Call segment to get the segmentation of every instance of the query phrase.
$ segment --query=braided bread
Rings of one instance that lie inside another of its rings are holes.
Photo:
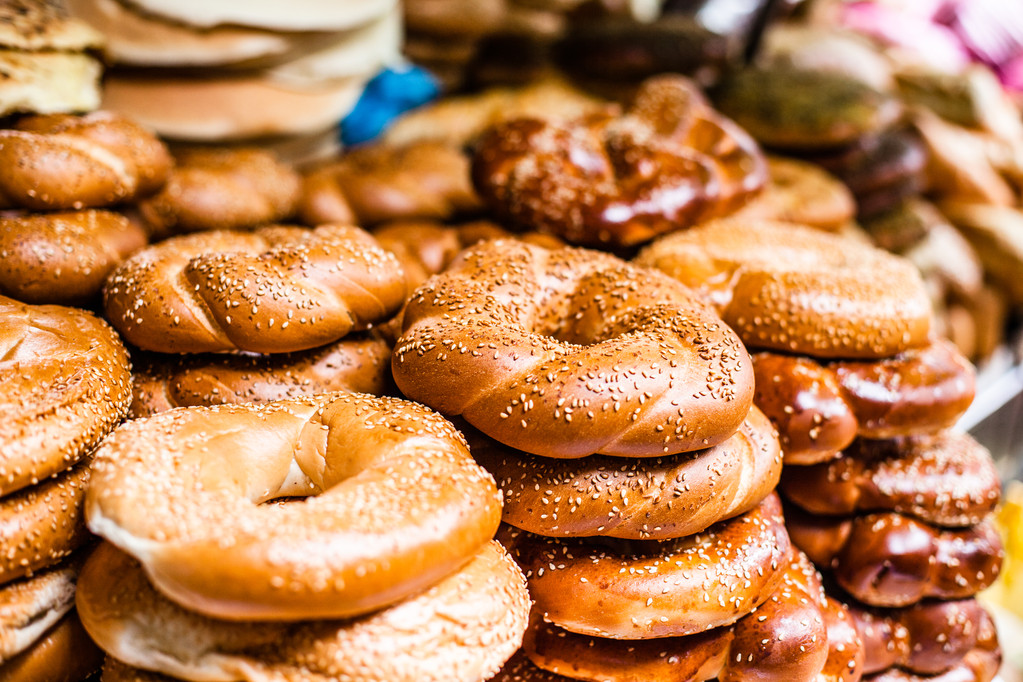
[[[106,315],[127,340],[143,349],[164,352],[208,352],[239,349],[263,353],[291,352],[320,346],[394,315],[404,300],[405,288],[401,270],[394,256],[383,250],[367,233],[355,227],[328,225],[312,230],[284,227],[265,227],[251,233],[211,231],[173,238],[143,250],[123,263],[109,277],[103,294]]]
[[[596,453],[635,457],[674,454],[716,445],[732,435],[749,413],[753,392],[750,358],[732,331],[685,288],[655,272],[635,268],[607,255],[579,249],[550,251],[520,242],[489,241],[465,251],[449,269],[415,290],[404,312],[404,333],[396,344],[391,366],[396,384],[403,393],[448,415],[460,415],[484,434],[516,449],[545,456],[575,458]]]
[[[759,504],[775,487],[781,472],[781,450],[769,421],[754,407],[738,431],[731,438],[707,450],[639,461],[597,455],[573,460],[548,459],[510,450],[470,431],[468,435],[474,458],[495,476],[504,498],[503,521],[531,533],[552,537],[604,536],[642,540],[663,540],[687,536],[704,530],[716,522],[742,514]]]
[[[62,114],[32,116],[19,120],[14,129],[0,131],[0,204],[43,210],[107,206],[152,194],[166,181],[172,162],[167,149],[154,135],[125,117],[109,112],[98,112],[79,117]]]
[[[465,564],[494,534],[500,519],[500,497],[491,477],[473,462],[461,435],[446,421],[422,406],[395,399],[336,393],[259,405],[183,408],[121,425],[96,452],[85,508],[90,529],[140,559],[157,588],[187,608],[221,618],[291,620],[355,615],[391,604],[449,575]],[[315,496],[302,503],[269,506],[261,503],[286,496]]]
[[[772,494],[752,511],[710,527],[703,533],[668,541],[616,541],[603,538],[572,539],[548,538],[503,527],[500,537],[525,572],[534,606],[543,619],[573,633],[632,640],[689,635],[732,623],[769,598],[782,579],[781,572],[791,549],[777,496]]]
[[[490,208],[512,223],[556,234],[575,244],[627,247],[643,243],[660,234],[687,227],[702,219],[731,212],[762,187],[767,178],[766,163],[755,142],[740,128],[710,109],[693,84],[678,75],[647,80],[641,87],[632,108],[622,117],[600,112],[570,123],[530,118],[515,119],[494,127],[479,140],[471,173],[476,188]]]
[[[942,529],[896,513],[878,513],[849,518],[813,516],[791,507],[786,510],[786,524],[793,544],[803,551],[819,566],[830,569],[837,583],[854,597],[865,604],[884,607],[900,607],[914,604],[925,598],[960,599],[972,596],[993,583],[1000,573],[1003,551],[1000,537],[990,520],[965,529]]]
[[[994,510],[1000,499],[1001,485],[997,470],[988,450],[967,434],[945,431],[934,435],[884,441],[857,441],[838,459],[812,466],[785,468],[780,489],[789,501],[814,514],[844,515],[870,511],[895,511],[941,526],[962,527],[979,523]]]

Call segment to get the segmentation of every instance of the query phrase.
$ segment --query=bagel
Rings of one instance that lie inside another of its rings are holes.
[[[473,682],[489,678],[519,646],[528,619],[529,603],[521,573],[496,541],[486,542],[464,568],[403,602],[358,619],[293,623],[235,623],[213,620],[184,610],[152,589],[138,563],[105,543],[85,563],[77,595],[78,609],[86,629],[109,654],[126,664],[184,678],[222,681],[292,679],[305,682],[374,681]]]
[[[943,673],[936,675],[919,675],[897,668],[893,668],[862,678],[867,682],[990,682],[996,678],[1002,664],[1002,653],[996,636],[993,636],[981,645],[968,653],[961,662]]]
[[[767,181],[766,165],[758,146],[743,130],[709,108],[694,85],[682,76],[664,76],[643,82],[633,104],[624,116],[592,115],[570,123],[524,118],[502,123],[481,136],[472,164],[472,181],[489,208],[508,222],[553,233],[574,244],[628,247],[647,242],[658,235],[689,226],[707,217],[726,214],[741,205]]]
[[[704,451],[638,461],[596,455],[569,461],[537,457],[503,448],[490,439],[468,435],[474,458],[495,477],[504,496],[503,521],[528,532],[549,537],[605,536],[639,540],[665,540],[699,533],[718,521],[742,514],[756,506],[776,487],[781,471],[781,452],[772,425],[756,408],[752,409],[738,431],[724,442]]]
[[[309,225],[337,222],[368,226],[394,220],[427,219],[447,220],[457,215],[480,210],[481,205],[469,179],[469,158],[458,149],[439,142],[423,141],[401,146],[373,145],[356,149],[347,153],[338,160],[321,165],[305,175],[298,210],[300,219]]]
[[[785,468],[780,489],[788,500],[813,514],[846,515],[858,512],[895,511],[939,526],[962,527],[978,524],[996,508],[1001,496],[1001,482],[995,465],[987,449],[967,434],[943,431],[935,435],[884,441],[857,441],[838,459],[814,466]]]
[[[102,111],[82,116],[59,114],[32,116],[20,119],[14,129],[0,130],[0,204],[39,210],[78,209],[85,207],[100,207],[133,200],[156,192],[166,180],[172,161],[166,147],[150,132],[129,119],[114,113]]]
[[[0,499],[0,585],[30,575],[39,570],[55,564],[88,541],[89,535],[86,529],[83,516],[85,492],[91,474],[87,463],[82,463],[68,472]]]
[[[933,675],[942,673],[961,663],[965,656],[994,636],[994,623],[986,610],[973,598],[955,601],[926,601],[901,609],[873,609],[853,604],[848,607],[851,619],[863,639],[865,655],[863,672],[868,675],[896,667],[918,675]]]
[[[731,626],[715,628],[687,636],[630,641],[619,641],[576,634],[559,629],[534,616],[524,638],[523,651],[536,666],[574,679],[598,682],[652,682],[659,680],[757,679],[790,682],[815,680],[824,667],[829,653],[824,610],[842,607],[836,602],[826,602],[816,572],[803,557],[785,557],[780,568],[784,580],[766,595],[763,603],[753,612]]]
[[[910,349],[890,358],[868,361],[818,363],[811,358],[768,352],[753,353],[756,382],[755,402],[779,428],[788,464],[810,464],[834,458],[851,443],[855,436],[877,439],[932,433],[952,426],[970,405],[975,394],[974,370],[965,357],[948,340],[936,340],[921,348]]]
[[[5,496],[73,466],[124,417],[131,399],[130,368],[127,354],[118,337],[105,322],[85,311],[55,306],[29,306],[0,296],[0,317],[5,321],[0,334],[0,403],[0,496]]]
[[[207,230],[243,229],[280,221],[294,213],[300,190],[300,177],[291,167],[278,161],[272,153],[255,148],[194,148],[175,151],[176,165],[161,192],[139,203],[139,211],[148,232],[155,238],[164,238],[173,234]]]
[[[140,227],[118,214],[106,211],[85,210],[80,212],[0,215],[0,252],[4,259],[4,266],[0,271],[0,291],[26,303],[83,304],[98,295],[109,272],[130,255],[146,245],[148,239]]]
[[[524,571],[537,613],[545,620],[571,632],[598,637],[633,640],[690,635],[734,622],[768,599],[780,583],[790,544],[784,527],[779,499],[773,493],[754,509],[736,518],[718,523],[702,533],[666,542],[640,541],[612,543],[608,541],[547,538],[505,528],[501,538]]]
[[[444,272],[414,291],[404,312],[402,333],[391,361],[396,386],[407,396],[449,415],[459,415],[489,437],[518,450],[549,457],[574,458],[595,454],[637,457],[660,456],[710,447],[724,441],[738,429],[752,405],[753,375],[749,356],[732,331],[686,289],[658,273],[632,267],[608,255],[579,249],[549,250],[513,241],[488,241],[466,251]]]
[[[251,1],[240,6],[231,0],[137,0],[133,4],[145,12],[198,28],[212,28],[222,24],[229,24],[270,29],[275,31],[342,30],[361,25],[386,13],[395,4],[394,0],[363,0],[342,2],[317,0],[302,0],[286,5],[270,0]]]
[[[317,347],[341,338],[354,329],[363,329],[394,314],[404,301],[405,287],[398,262],[361,229],[338,225],[326,225],[313,230],[283,227],[262,228],[251,233],[214,231],[176,237],[147,248],[121,264],[108,278],[103,296],[106,315],[128,341],[145,350],[198,353],[237,349],[263,353],[289,352]]]
[[[3,665],[38,641],[44,634],[74,608],[74,590],[81,562],[67,562],[41,572],[32,577],[9,583],[0,588],[0,672]]]
[[[71,611],[37,641],[34,645],[0,666],[0,682],[78,682],[85,680],[100,669],[103,661],[103,654],[86,633],[75,611]]]
[[[725,219],[666,236],[645,248],[633,262],[638,265],[657,268],[707,296],[750,348],[782,350],[823,358],[869,359],[889,357],[911,348],[927,345],[931,321],[931,304],[919,272],[910,262],[876,248],[803,226],[767,221]]]
[[[500,520],[500,496],[490,475],[473,462],[461,435],[446,421],[422,406],[397,399],[334,393],[267,404],[186,408],[127,423],[114,432],[96,452],[85,509],[89,528],[139,559],[156,588],[183,606],[214,617],[235,620],[290,620],[352,616],[391,604],[449,575],[467,562],[494,533]],[[310,496],[304,503],[259,506],[264,502],[290,496]]]
[[[133,378],[133,397],[129,418],[147,417],[176,407],[227,404],[258,403],[335,391],[347,391],[382,395],[389,386],[390,345],[378,335],[359,335],[347,337],[330,345],[304,352],[267,356],[214,354],[203,356],[158,356],[154,353],[136,357]]]
[[[812,516],[790,507],[786,514],[786,524],[793,544],[808,555],[818,566],[829,569],[837,583],[854,597],[865,604],[883,607],[901,607],[914,604],[925,598],[960,599],[972,596],[992,584],[999,574],[1003,556],[1002,542],[993,524],[989,520],[966,529],[942,529],[896,513],[877,513],[854,517],[832,517]]]

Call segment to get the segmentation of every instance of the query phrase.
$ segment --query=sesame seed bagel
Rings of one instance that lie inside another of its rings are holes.
[[[53,565],[87,542],[89,537],[84,520],[84,498],[90,475],[89,464],[83,463],[53,478],[0,499],[0,584],[31,575],[36,571]]]
[[[927,345],[932,307],[918,269],[908,261],[871,246],[796,224],[738,219],[716,221],[664,237],[644,249],[634,261],[638,265],[657,268],[707,296],[750,348],[774,349],[824,358],[886,358],[910,348]]]
[[[168,150],[152,133],[127,118],[115,113],[102,111],[82,116],[59,114],[32,116],[19,120],[13,129],[0,131],[0,204],[41,210],[70,209],[108,206],[152,194],[163,186],[172,163]]]
[[[857,440],[839,459],[813,466],[785,468],[780,489],[788,500],[814,514],[847,515],[858,512],[893,511],[912,516],[939,526],[960,527],[978,524],[996,508],[1001,496],[1001,482],[989,451],[968,434],[944,430],[936,435],[880,441]]]
[[[264,356],[248,354],[221,354],[174,356],[140,353],[134,356],[133,381],[133,398],[129,414],[131,418],[150,416],[176,407],[226,404],[259,403],[336,391],[347,391],[382,395],[390,386],[390,344],[377,334],[354,334],[321,348],[293,353]]]
[[[573,633],[628,640],[689,635],[732,623],[766,600],[779,585],[791,544],[784,528],[779,500],[773,493],[751,512],[713,526],[702,533],[675,540],[661,542],[586,540],[548,538],[505,528],[501,538],[525,572],[537,613],[545,620]]]
[[[76,612],[72,610],[30,647],[12,659],[0,665],[0,680],[7,682],[79,682],[87,679],[101,668],[104,655],[84,630]]]
[[[972,596],[992,584],[1000,572],[1003,555],[1002,541],[992,522],[988,520],[966,529],[942,529],[896,513],[878,513],[852,517],[814,516],[790,506],[786,511],[786,522],[793,544],[806,553],[821,569],[829,569],[837,583],[854,597],[865,604],[883,607],[901,607],[914,604],[925,598],[960,599]]]
[[[952,426],[971,404],[975,393],[974,370],[966,358],[948,340],[935,340],[926,346],[907,350],[893,357],[875,360],[819,363],[810,358],[770,352],[753,353],[756,382],[755,402],[779,428],[788,464],[810,464],[835,458],[858,435],[865,438],[883,439],[933,433]]]
[[[209,230],[243,229],[283,220],[294,212],[300,193],[300,176],[289,166],[279,161],[272,153],[256,148],[213,148],[181,149],[175,152],[175,168],[171,171],[166,184],[159,193],[139,203],[139,211],[147,230],[156,238],[164,238],[173,234]]]
[[[472,453],[477,461],[493,474],[504,495],[503,521],[531,533],[551,537],[605,536],[641,540],[662,540],[688,536],[702,531],[717,522],[747,512],[761,502],[774,489],[781,474],[782,453],[770,422],[754,407],[738,431],[726,441],[704,451],[638,461],[596,455],[575,460],[562,460],[533,456],[502,447],[489,439],[469,435]]]
[[[141,228],[121,215],[107,211],[85,210],[77,212],[46,213],[33,215],[17,213],[0,216],[0,251],[4,258],[4,267],[0,272],[0,291],[26,303],[85,304],[98,295],[108,274],[133,252],[145,246],[148,240]]]
[[[895,667],[921,675],[939,674],[962,662],[965,656],[994,636],[994,624],[989,613],[973,598],[955,601],[941,601],[929,600],[901,609],[873,609],[852,603],[848,608],[851,618],[862,637],[865,651],[863,674],[872,674]]]
[[[525,635],[523,650],[536,666],[570,678],[595,682],[658,682],[662,680],[684,680],[696,682],[716,678],[726,680],[756,680],[786,682],[815,680],[826,664],[829,651],[824,611],[836,607],[837,603],[826,603],[816,572],[804,558],[786,556],[781,571],[783,578],[755,611],[730,626],[719,627],[687,636],[628,641],[599,638],[571,633],[544,622],[535,614]]]
[[[5,321],[0,333],[0,446],[0,497],[72,467],[126,415],[131,398],[130,367],[126,351],[117,335],[104,321],[85,311],[57,306],[31,306],[0,296],[0,317]]]
[[[145,350],[172,353],[189,353],[241,350],[263,353],[289,352],[319,347],[395,314],[405,299],[405,286],[399,263],[364,231],[351,226],[327,225],[311,230],[292,227],[266,227],[250,233],[215,231],[179,236],[144,249],[120,265],[108,278],[104,292],[105,314],[128,341]]]
[[[488,241],[467,250],[445,271],[414,291],[404,312],[404,334],[397,340],[391,368],[399,390],[447,415],[459,415],[491,438],[519,450],[548,457],[575,458],[593,454],[649,458],[706,448],[724,441],[740,427],[753,401],[753,372],[748,353],[731,330],[684,287],[655,272],[633,267],[609,255],[581,249],[550,250],[514,241]]]
[[[42,637],[44,633],[74,608],[74,593],[81,562],[75,561],[65,563],[27,578],[4,585],[0,590],[0,665],[28,648]]]
[[[996,634],[992,628],[991,635],[965,656],[961,662],[953,666],[946,671],[937,675],[920,675],[895,667],[861,678],[867,682],[989,682],[995,679],[1002,665],[1002,654]]]
[[[162,596],[149,583],[137,562],[105,543],[91,556],[83,570],[77,596],[78,609],[86,629],[109,654],[129,665],[187,679],[227,682],[245,681],[300,680],[307,682],[474,682],[491,677],[519,646],[528,620],[529,602],[522,575],[498,542],[485,542],[466,567],[400,603],[358,619],[291,623],[235,623],[213,620],[185,610]]]
[[[394,603],[458,570],[493,536],[500,519],[500,496],[490,475],[472,461],[462,436],[446,421],[424,407],[398,399],[335,393],[266,404],[184,408],[128,423],[116,430],[96,452],[85,508],[90,529],[139,559],[156,588],[183,606],[211,616],[228,619],[285,620],[353,616]],[[286,497],[308,497],[303,502],[269,505],[262,503]]]

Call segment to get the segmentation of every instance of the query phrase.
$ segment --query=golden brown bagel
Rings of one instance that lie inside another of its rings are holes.
[[[90,678],[91,674],[99,670],[103,660],[103,652],[98,648],[85,631],[75,611],[71,611],[31,647],[0,666],[0,682],[79,682]]]
[[[871,246],[799,225],[734,218],[717,221],[663,237],[643,250],[634,261],[638,265],[657,268],[706,295],[750,348],[772,349],[830,358],[883,358],[928,343],[932,307],[918,270],[908,261]]]
[[[300,176],[289,166],[280,162],[272,153],[256,148],[195,148],[175,151],[176,167],[171,171],[166,184],[159,193],[141,202],[138,206],[146,228],[154,238],[164,238],[174,234],[210,230],[246,229],[283,220],[295,211],[300,191]]]
[[[854,517],[834,517],[812,516],[794,507],[786,509],[786,522],[793,544],[804,552],[822,569],[829,569],[840,586],[863,603],[883,607],[899,607],[911,605],[925,598],[960,599],[972,596],[992,584],[1000,572],[1003,551],[1000,537],[990,520],[966,529],[942,529],[896,513],[877,513]]]
[[[4,266],[0,271],[0,292],[27,303],[79,304],[88,302],[100,292],[107,276],[118,264],[148,242],[141,228],[121,215],[107,211],[85,210],[80,212],[0,215],[0,252],[3,256]]]
[[[813,466],[785,468],[780,489],[789,501],[814,514],[846,515],[858,512],[893,511],[912,516],[940,526],[962,527],[979,523],[994,510],[1000,499],[1001,483],[993,461],[987,449],[967,434],[944,431],[934,435],[882,441],[857,440],[839,459]]]
[[[838,231],[855,217],[856,204],[852,193],[842,182],[817,165],[804,161],[769,155],[767,161],[769,179],[762,192],[750,201],[741,211],[742,218],[774,220],[797,223],[833,232]]]
[[[596,455],[575,460],[559,460],[534,456],[506,448],[478,434],[468,433],[473,457],[494,476],[504,495],[503,521],[525,531],[549,537],[605,536],[641,540],[664,540],[697,534],[717,522],[747,512],[761,502],[775,488],[781,472],[781,451],[771,423],[754,407],[738,431],[726,441],[704,451],[638,461]]]
[[[59,114],[32,116],[19,120],[14,129],[0,131],[0,204],[43,210],[107,206],[152,194],[165,183],[172,161],[166,148],[154,135],[129,119],[115,113],[102,111],[82,116]]]
[[[973,598],[955,601],[941,601],[929,600],[901,609],[873,609],[852,603],[848,608],[851,618],[862,637],[865,651],[863,672],[868,675],[896,667],[919,675],[933,675],[941,673],[959,664],[967,654],[992,637],[995,625],[986,610]]]
[[[162,596],[148,583],[138,563],[105,543],[88,560],[81,576],[77,598],[79,613],[88,631],[107,652],[128,664],[188,679],[223,680],[301,680],[305,682],[336,682],[341,679],[368,682],[472,682],[489,678],[518,647],[528,619],[529,603],[522,575],[497,542],[486,542],[464,568],[404,601],[383,610],[356,619],[291,623],[236,623],[216,621],[185,610]]]
[[[907,350],[893,357],[874,360],[819,363],[810,358],[771,352],[753,353],[756,382],[755,402],[779,428],[787,462],[791,464],[812,464],[834,458],[851,443],[856,435],[867,438],[887,438],[932,433],[952,426],[972,402],[975,392],[974,370],[967,360],[948,340],[935,340],[926,346]]]
[[[825,665],[829,651],[824,612],[837,604],[825,602],[817,573],[804,557],[785,557],[781,574],[784,578],[757,609],[731,626],[720,627],[687,636],[630,641],[619,641],[570,633],[542,621],[538,614],[533,618],[523,644],[524,652],[536,666],[573,679],[601,682],[653,682],[663,680],[697,681],[710,679],[809,682],[815,680]]]
[[[80,568],[81,561],[71,561],[41,572],[31,577],[7,584],[0,588],[0,666],[31,646],[49,629],[73,609],[75,585]]]
[[[391,347],[379,334],[356,334],[320,348],[295,353],[264,356],[245,354],[213,354],[197,356],[168,356],[140,353],[134,356],[133,397],[129,418],[150,416],[176,407],[225,404],[258,403],[335,391],[347,391],[380,395],[390,388],[389,372]]]
[[[689,635],[734,622],[767,599],[779,584],[790,544],[782,522],[780,501],[773,494],[750,512],[712,526],[702,533],[670,541],[616,541],[595,538],[579,539],[546,538],[505,527],[501,538],[525,572],[537,613],[545,620],[571,632],[600,637],[632,640]]]
[[[351,616],[394,603],[458,570],[493,536],[500,519],[500,496],[490,475],[472,461],[462,436],[446,421],[423,406],[396,399],[336,393],[259,405],[183,408],[125,424],[113,433],[96,452],[86,506],[89,528],[139,559],[158,589],[187,608],[226,619],[289,620]],[[299,496],[308,500],[281,505],[262,504],[274,499]]]
[[[498,240],[483,243],[464,252],[453,265],[414,292],[404,312],[404,333],[396,345],[391,367],[396,383],[404,394],[449,415],[460,415],[484,434],[516,449],[545,456],[575,458],[596,453],[632,457],[662,456],[713,446],[732,435],[749,412],[753,391],[750,358],[732,331],[686,289],[658,273],[633,267],[605,254],[578,249],[549,250],[517,242]]]
[[[704,218],[733,211],[766,183],[766,165],[757,144],[743,130],[709,108],[696,87],[682,76],[663,76],[643,82],[631,108],[621,118],[605,113],[569,122],[526,117],[499,124],[481,137],[472,163],[473,184],[490,209],[509,222],[557,235],[574,244],[626,247],[642,244],[664,233],[687,227]]]
[[[402,146],[373,145],[348,152],[339,160],[317,167],[305,175],[298,210],[300,220],[310,225],[337,222],[368,226],[394,220],[427,219],[447,220],[457,215],[478,210],[482,207],[469,179],[469,160],[462,150],[438,142],[424,141]]]
[[[87,542],[89,537],[84,520],[84,500],[90,474],[88,463],[82,463],[69,471],[31,487],[23,489],[0,499],[0,584],[32,574],[36,571],[53,565]]]
[[[326,225],[313,230],[290,227],[266,227],[250,233],[214,231],[176,237],[147,248],[121,264],[108,278],[104,292],[105,314],[128,341],[146,350],[195,353],[238,349],[266,353],[288,352],[318,347],[390,317],[404,301],[405,287],[398,262],[365,232],[350,226]]]
[[[890,668],[882,672],[862,677],[867,682],[989,682],[996,678],[1002,663],[1002,654],[996,634],[992,628],[989,637],[966,655],[960,663],[937,675],[920,675],[897,668]]]
[[[71,467],[120,421],[126,413],[131,399],[130,368],[127,354],[118,337],[105,322],[85,311],[55,306],[30,306],[0,296],[0,317],[4,322],[0,332],[0,444],[0,497]]]

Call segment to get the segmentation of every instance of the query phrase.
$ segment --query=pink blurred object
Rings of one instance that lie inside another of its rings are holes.
[[[1000,76],[1005,87],[1018,92],[1023,92],[1023,54],[1016,56],[1013,60],[1003,65],[1000,70]]]
[[[959,71],[969,63],[970,55],[963,45],[958,35],[947,26],[933,22],[934,17],[945,10],[947,2],[909,2],[905,7],[871,2],[857,2],[844,5],[840,20],[847,27],[887,44],[900,47],[915,54],[923,61],[937,70],[946,71]]]

